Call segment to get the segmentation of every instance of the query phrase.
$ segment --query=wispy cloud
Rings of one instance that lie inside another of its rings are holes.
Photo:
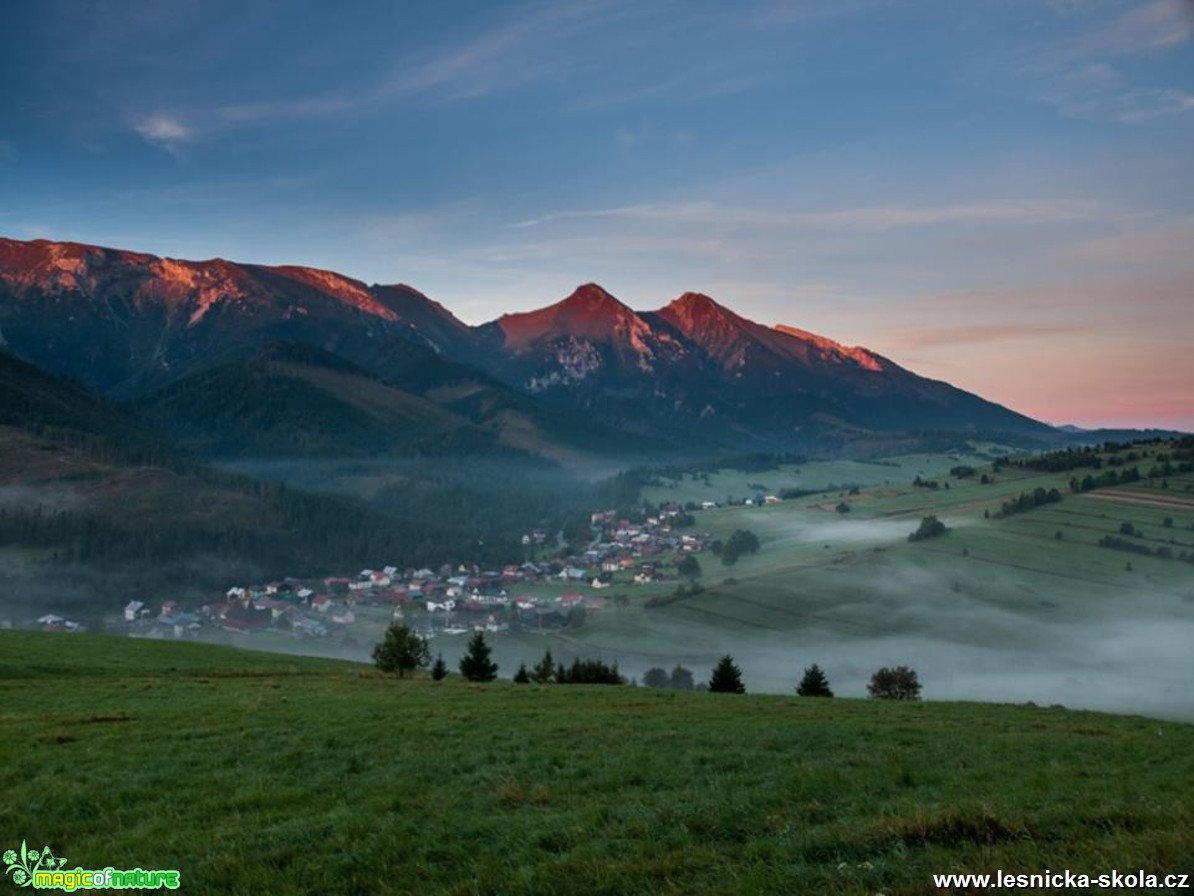
[[[1060,54],[1083,58],[1095,55],[1132,55],[1176,46],[1188,42],[1194,35],[1194,20],[1187,0],[1153,0],[1135,5],[1109,23],[1086,31],[1060,49]]]
[[[561,3],[542,6],[497,25],[469,39],[416,54],[408,54],[399,65],[351,87],[251,103],[227,104],[195,114],[205,131],[291,120],[317,119],[337,115],[366,112],[400,100],[417,97],[434,102],[454,103],[543,83],[561,75],[571,62],[566,48],[583,40],[587,34],[634,15],[634,8],[621,0],[606,0],[594,3]]]
[[[1082,323],[1030,323],[1026,324],[1004,323],[984,323],[952,326],[909,328],[896,334],[893,339],[894,343],[914,349],[1009,341],[1023,342],[1028,339],[1050,337],[1060,334],[1078,332],[1089,329],[1090,325]]]
[[[1194,39],[1194,5],[1185,0],[1150,0],[1079,29],[1068,36],[1041,47],[1032,48],[1016,67],[1017,74],[1030,85],[1037,99],[1057,107],[1067,117],[1108,121],[1124,124],[1139,124],[1194,111],[1194,95],[1184,85],[1136,83],[1125,75],[1121,65],[1136,57],[1152,56],[1176,51]],[[1086,4],[1080,4],[1074,12],[1086,12]]]
[[[765,208],[729,206],[709,201],[672,203],[636,204],[599,209],[561,211],[517,222],[514,227],[529,228],[560,221],[609,218],[635,221],[698,225],[730,225],[760,227],[786,226],[859,228],[876,230],[957,223],[1020,224],[1074,220],[1090,217],[1100,209],[1089,201],[1064,199],[1051,201],[1033,200],[1001,201],[932,205],[890,205],[806,211],[793,211]]]
[[[4,139],[0,139],[0,164],[11,163],[17,161],[18,155],[16,148],[12,143]]]
[[[174,150],[177,146],[190,140],[193,136],[192,130],[175,116],[160,114],[135,121],[132,126],[135,132],[146,141],[169,151]]]

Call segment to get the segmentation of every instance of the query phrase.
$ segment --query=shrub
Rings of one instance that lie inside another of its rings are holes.
[[[894,668],[884,667],[874,673],[868,686],[868,692],[871,698],[893,700],[919,700],[921,686],[915,671],[905,666],[899,666]]]

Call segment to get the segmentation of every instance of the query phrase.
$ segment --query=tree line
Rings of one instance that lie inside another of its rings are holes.
[[[530,668],[521,662],[512,679],[515,683],[624,685],[628,682],[619,672],[617,663],[608,664],[599,659],[575,658],[570,666],[557,662],[548,647],[541,659]],[[661,667],[653,667],[644,674],[643,684],[649,688],[741,694],[746,693],[742,671],[728,653],[713,668],[707,683],[697,684],[691,671],[678,663],[670,673]],[[392,623],[373,651],[374,663],[379,670],[405,677],[430,664],[430,651],[426,640],[404,624]],[[868,696],[878,699],[919,700],[921,688],[917,673],[907,666],[882,667],[873,674],[868,685]],[[461,676],[469,682],[490,682],[496,680],[499,670],[483,632],[476,631],[458,665]],[[835,697],[824,671],[815,663],[805,669],[796,691],[799,696],[829,698]],[[431,679],[440,681],[449,675],[441,654],[432,668]]]

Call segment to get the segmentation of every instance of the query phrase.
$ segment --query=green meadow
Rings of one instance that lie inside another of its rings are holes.
[[[738,696],[597,687],[392,679],[361,665],[245,652],[223,647],[0,631],[0,783],[0,834],[4,850],[48,846],[72,867],[178,869],[186,893],[612,894],[933,893],[932,872],[1049,869],[1189,871],[1194,849],[1194,808],[1187,791],[1194,774],[1194,728],[1185,724],[1027,706],[800,699],[775,695]]]

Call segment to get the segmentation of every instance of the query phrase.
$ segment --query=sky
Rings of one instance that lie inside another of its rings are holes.
[[[372,283],[410,283],[473,324],[558,301],[582,283],[596,281],[636,310],[655,310],[686,291],[700,291],[761,324],[784,323],[877,351],[902,365],[1055,424],[1194,428],[1194,0],[738,0],[597,0],[589,2],[210,0],[9,0],[0,17],[0,236],[89,242],[174,257],[320,266]]]

